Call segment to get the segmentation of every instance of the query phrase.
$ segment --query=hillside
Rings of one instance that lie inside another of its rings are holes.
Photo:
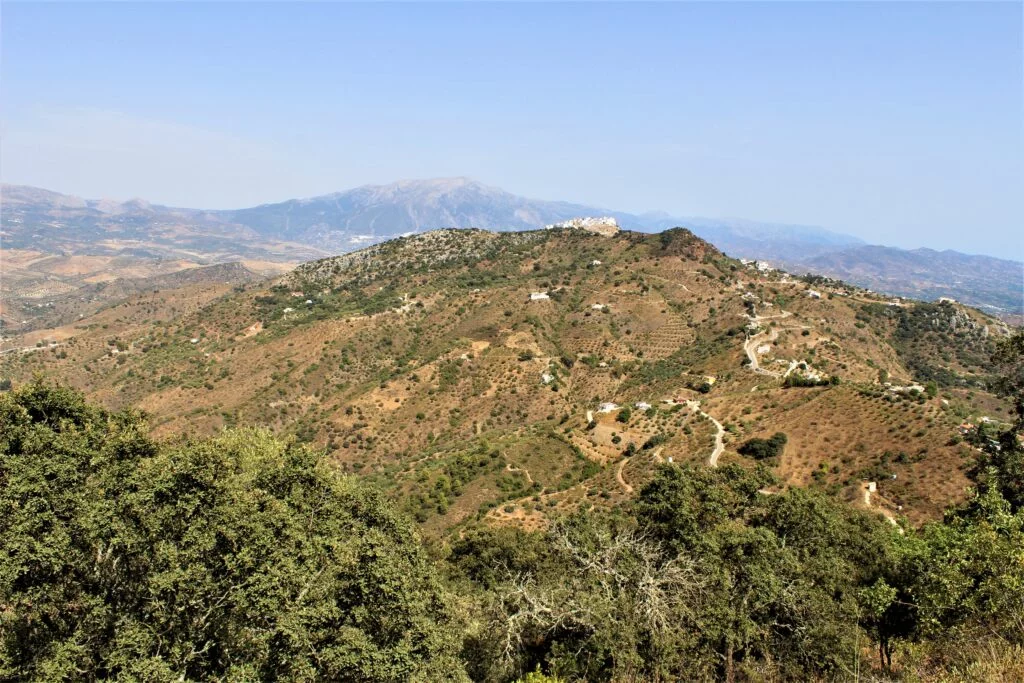
[[[749,440],[784,432],[789,443],[770,463],[786,484],[809,485],[858,504],[866,480],[879,484],[872,506],[919,523],[963,497],[973,450],[957,432],[964,419],[1008,419],[1009,405],[986,392],[992,379],[986,353],[1007,328],[962,305],[895,303],[834,281],[808,282],[742,265],[682,228],[655,235],[624,231],[608,238],[582,230],[558,229],[509,233],[457,229],[423,233],[302,266],[275,282],[147,292],[77,322],[14,340],[0,367],[0,376],[22,383],[40,371],[67,382],[110,407],[135,406],[151,414],[157,435],[212,434],[229,425],[264,425],[324,448],[338,468],[374,478],[433,535],[478,521],[544,528],[551,513],[589,503],[610,508],[629,499],[662,463],[754,463],[739,450]]]
[[[42,282],[28,278],[19,281],[15,276],[19,265],[15,254],[9,254],[7,263],[9,278],[1,290],[4,302],[0,314],[1,342],[5,335],[24,335],[27,330],[57,327],[82,319],[105,307],[145,293],[189,289],[216,291],[219,285],[240,285],[266,279],[287,269],[287,264],[270,263],[234,262],[205,266],[184,262],[164,266],[165,272],[145,277],[131,277],[130,275],[149,270],[130,266],[114,271],[120,273],[120,277],[104,269],[101,276],[79,277],[77,288],[60,278],[45,278]],[[38,287],[48,291],[45,297],[38,296]],[[49,259],[48,267],[53,267],[56,259]],[[38,267],[40,262],[33,259],[32,264]]]

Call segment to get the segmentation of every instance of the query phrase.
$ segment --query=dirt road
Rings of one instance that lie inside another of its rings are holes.
[[[713,451],[709,457],[708,464],[712,467],[717,467],[719,457],[724,450],[724,439],[725,429],[721,423],[700,408],[700,401],[687,401],[687,405],[695,412],[703,416],[713,423],[716,427],[715,444]]]
[[[623,488],[627,494],[633,494],[633,487],[626,482],[623,476],[623,468],[628,460],[628,457],[623,457],[619,462],[616,472],[616,478],[618,482]]]
[[[760,367],[757,352],[757,348],[764,343],[769,343],[773,342],[778,338],[779,331],[773,328],[767,331],[761,332],[749,338],[744,344],[744,350],[750,363],[750,369],[756,373],[773,377],[781,377],[780,373],[774,372]]]

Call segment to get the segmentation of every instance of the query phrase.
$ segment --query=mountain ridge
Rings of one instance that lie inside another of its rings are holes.
[[[1024,280],[1024,264],[1013,260],[924,247],[913,250],[867,244],[860,238],[819,227],[738,219],[677,218],[661,211],[636,214],[560,201],[529,199],[466,177],[398,181],[238,209],[196,209],[168,207],[138,199],[123,202],[84,199],[28,186],[3,185],[4,212],[2,226],[5,247],[92,252],[105,247],[109,234],[139,241],[158,235],[160,254],[179,240],[193,250],[226,252],[218,261],[247,257],[274,258],[266,243],[289,244],[292,252],[310,249],[305,258],[353,250],[398,236],[443,227],[501,230],[529,230],[581,216],[606,215],[615,218],[624,229],[655,231],[683,225],[730,255],[768,262],[798,272],[809,272],[838,278],[895,295],[924,298],[951,297],[1002,314],[1024,314],[1024,301],[1020,285]],[[907,275],[908,262],[914,264],[913,278]]]

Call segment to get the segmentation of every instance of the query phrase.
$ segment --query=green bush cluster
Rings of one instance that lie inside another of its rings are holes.
[[[737,450],[740,454],[757,460],[767,460],[780,457],[783,452],[788,439],[785,433],[779,432],[766,439],[762,438],[753,438],[748,440],[739,446]]]

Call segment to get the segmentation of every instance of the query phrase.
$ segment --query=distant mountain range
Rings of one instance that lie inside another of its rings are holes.
[[[950,297],[997,315],[1024,313],[1024,266],[1019,262],[978,255],[968,255],[949,250],[940,251],[924,248],[905,250],[874,244],[836,250],[805,259],[782,258],[781,263],[792,271],[824,274],[881,292],[925,300]]]
[[[236,210],[203,210],[157,206],[144,201],[85,200],[25,186],[3,186],[2,240],[5,248],[32,249],[58,253],[106,253],[121,249],[147,257],[180,256],[180,251],[217,254],[209,262],[222,262],[232,257],[291,260],[347,251],[409,233],[445,227],[475,227],[496,230],[526,230],[580,216],[603,215],[615,217],[623,228],[652,232],[683,225],[732,256],[764,260],[793,272],[825,275],[891,294],[926,299],[948,296],[996,314],[1024,314],[1024,266],[1021,262],[928,249],[909,250],[866,244],[859,238],[816,227],[741,220],[670,216],[662,213],[635,214],[565,202],[528,199],[464,178],[405,181]]]
[[[447,227],[472,227],[503,230],[527,230],[601,210],[590,207],[564,202],[527,199],[463,178],[405,181],[381,186],[366,186],[343,192],[306,199],[298,199],[233,211],[213,212],[225,220],[245,225],[264,236],[287,239],[336,251],[344,251],[407,233]],[[616,213],[616,218],[633,220],[628,214]]]

